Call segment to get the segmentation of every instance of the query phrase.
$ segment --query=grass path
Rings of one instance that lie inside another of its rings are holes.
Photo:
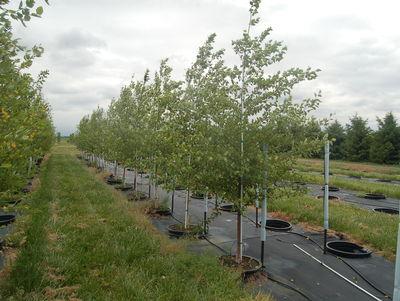
[[[0,276],[0,300],[138,300],[252,300],[240,283],[238,274],[220,267],[216,258],[209,256],[199,256],[187,253],[181,245],[170,241],[158,233],[141,213],[97,179],[73,155],[73,147],[62,144],[55,147],[51,156],[42,168],[40,188],[35,192],[22,217],[17,221],[15,233],[9,240],[10,244],[21,245],[17,259]]]

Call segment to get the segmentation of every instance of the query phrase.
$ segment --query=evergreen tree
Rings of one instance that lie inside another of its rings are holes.
[[[325,131],[328,136],[329,139],[334,139],[334,141],[331,148],[331,159],[338,160],[343,159],[344,155],[343,144],[344,141],[346,136],[344,127],[336,120],[334,122],[327,127]]]
[[[381,163],[392,164],[399,163],[400,159],[400,129],[393,114],[388,112],[383,119],[377,118],[378,126],[378,130],[374,133],[370,150],[370,159],[372,162]]]
[[[368,127],[366,118],[364,119],[356,114],[350,119],[350,123],[346,125],[346,136],[343,144],[344,148],[345,159],[351,161],[367,161],[369,158],[369,151],[371,139],[371,129]]]

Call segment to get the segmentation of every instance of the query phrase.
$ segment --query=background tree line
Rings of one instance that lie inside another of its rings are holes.
[[[327,135],[330,139],[334,139],[331,149],[331,158],[335,160],[344,160],[362,162],[366,161],[383,164],[396,164],[400,163],[400,127],[392,112],[388,112],[382,119],[377,117],[378,127],[376,131],[372,130],[368,125],[368,121],[357,114],[350,118],[349,122],[344,126],[336,120],[329,124],[323,129],[316,122],[315,126],[310,128],[310,135]],[[315,157],[321,157],[323,153],[318,153]]]

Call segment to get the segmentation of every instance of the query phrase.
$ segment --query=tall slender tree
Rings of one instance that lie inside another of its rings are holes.
[[[377,118],[378,125],[378,129],[374,133],[372,137],[372,141],[370,150],[369,155],[372,162],[380,163],[393,164],[400,162],[400,129],[394,116],[392,112],[390,112],[385,115],[383,119]]]
[[[350,123],[346,125],[346,137],[344,141],[344,147],[345,159],[351,161],[367,161],[369,158],[369,151],[371,139],[371,130],[368,125],[366,120],[356,114],[350,118]]]
[[[332,140],[333,138],[333,143],[330,149],[331,154],[330,155],[331,159],[336,160],[344,159],[343,158],[344,155],[343,144],[346,136],[344,127],[337,121],[339,120],[335,120],[334,122],[328,125],[325,131],[328,136],[328,139]]]

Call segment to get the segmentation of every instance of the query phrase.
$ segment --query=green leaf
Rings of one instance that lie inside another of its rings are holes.
[[[26,6],[30,8],[32,8],[34,6],[35,2],[34,0],[26,0]]]
[[[43,14],[43,8],[44,7],[40,6],[36,8],[36,14],[40,16],[41,15]]]

